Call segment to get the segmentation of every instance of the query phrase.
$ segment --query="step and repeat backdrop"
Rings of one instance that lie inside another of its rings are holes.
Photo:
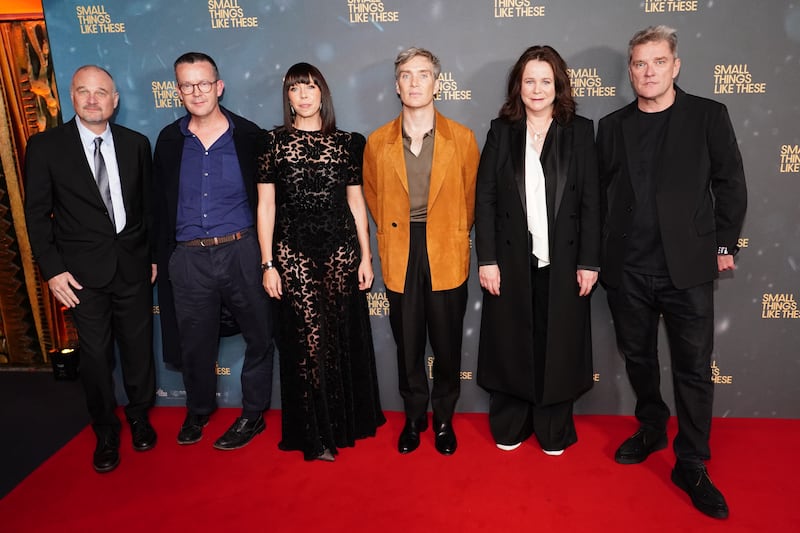
[[[522,51],[532,44],[549,44],[558,50],[568,63],[579,113],[594,120],[634,100],[627,73],[627,42],[634,32],[653,23],[677,27],[682,68],[678,82],[685,91],[719,100],[728,106],[743,156],[749,189],[749,208],[737,258],[738,270],[716,282],[716,339],[712,368],[716,387],[715,416],[800,418],[800,310],[797,305],[800,281],[800,6],[788,1],[754,2],[747,0],[427,0],[43,0],[64,120],[73,116],[68,90],[73,71],[83,64],[98,64],[113,73],[121,97],[116,122],[144,133],[154,142],[161,128],[184,114],[174,83],[173,60],[186,51],[202,51],[214,57],[226,86],[222,104],[268,129],[282,121],[282,76],[290,65],[303,60],[320,67],[333,92],[339,128],[368,134],[400,113],[393,75],[393,60],[399,51],[412,45],[428,48],[442,60],[437,109],[473,129],[481,146],[503,100],[508,71]],[[631,414],[635,403],[616,347],[605,295],[600,287],[592,297],[595,385],[576,405],[579,413]],[[395,349],[388,322],[389,310],[373,241],[377,277],[369,297],[383,407],[389,410],[403,409],[396,385]],[[461,412],[487,411],[488,395],[475,382],[481,302],[475,264],[469,283],[470,301],[464,325]],[[218,366],[220,406],[240,406],[239,374],[244,343],[240,336],[221,340]],[[161,363],[161,345],[157,337],[159,404],[182,405],[185,396],[181,376]],[[663,370],[671,364],[664,334],[659,345]],[[673,402],[669,373],[664,371],[663,394]],[[277,391],[272,406],[280,407]]]

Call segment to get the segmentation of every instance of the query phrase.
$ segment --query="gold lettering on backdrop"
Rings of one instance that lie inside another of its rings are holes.
[[[646,13],[689,12],[694,12],[698,11],[698,0],[644,0],[644,10]]]
[[[800,145],[787,145],[785,144],[781,146],[780,157],[780,173],[800,173]]]
[[[599,75],[596,68],[578,68],[574,69],[566,69],[570,78],[571,88],[573,97],[611,97],[616,96],[616,86],[604,86],[602,78]]]
[[[218,363],[219,362],[215,363],[215,375],[220,376],[230,376],[231,374],[231,368],[229,367],[220,367]]]
[[[465,90],[459,89],[458,83],[453,78],[452,72],[441,72],[438,78],[439,84],[439,91],[435,97],[437,101],[462,100],[471,100],[472,94],[471,90]]]
[[[77,5],[75,11],[81,34],[121,33],[125,33],[125,23],[114,22],[104,5]]]
[[[368,292],[367,297],[368,307],[370,316],[389,316],[390,312],[389,303],[385,291],[380,291],[378,292]]]
[[[711,365],[712,375],[712,382],[716,384],[732,384],[733,380],[733,376],[729,375],[722,375],[720,369],[717,367],[716,360],[713,360]]]
[[[762,297],[762,306],[761,319],[796,319],[800,318],[800,313],[793,293],[765,293]]]
[[[239,0],[207,0],[207,6],[210,17],[212,29],[229,29],[252,28],[258,27],[258,17],[247,17],[244,10],[239,4]]]
[[[351,24],[370,23],[393,23],[399,21],[399,11],[388,11],[385,6],[383,0],[347,0],[348,10],[348,19]]]
[[[766,83],[754,83],[747,64],[733,64],[725,65],[719,64],[714,66],[714,94],[759,94],[766,93]]]
[[[435,357],[433,356],[428,356],[426,359],[426,366],[428,370],[428,375],[429,379],[434,379],[433,374],[433,368]],[[474,379],[474,373],[471,371],[459,371],[459,379],[463,381],[470,381]]]
[[[494,18],[514,18],[537,17],[541,17],[545,16],[545,7],[540,5],[532,5],[530,0],[494,0]]]
[[[169,108],[178,108],[183,105],[178,95],[176,84],[174,80],[168,81],[151,81],[151,88],[154,100],[154,106],[156,109]]]

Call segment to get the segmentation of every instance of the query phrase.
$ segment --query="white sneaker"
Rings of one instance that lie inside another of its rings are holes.
[[[546,455],[553,456],[559,456],[563,454],[564,453],[564,449],[558,450],[548,450],[542,449],[542,450]]]
[[[520,446],[521,446],[521,442],[518,443],[509,445],[508,445],[497,443],[496,445],[500,450],[507,451],[512,451],[516,449]]]

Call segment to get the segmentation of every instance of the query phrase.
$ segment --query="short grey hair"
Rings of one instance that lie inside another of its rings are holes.
[[[630,63],[632,56],[632,52],[635,46],[651,42],[659,42],[663,41],[667,42],[674,57],[677,57],[677,42],[678,44],[677,31],[673,28],[664,25],[659,25],[648,27],[635,33],[629,42],[628,51],[628,62]]]

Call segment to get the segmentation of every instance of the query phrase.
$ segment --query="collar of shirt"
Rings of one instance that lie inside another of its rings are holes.
[[[435,124],[434,127],[433,127],[423,135],[423,139],[430,136],[433,136],[435,131]],[[411,141],[411,137],[407,133],[404,127],[402,129],[402,136],[404,140]]]
[[[109,146],[112,150],[114,146],[113,137],[110,130],[110,125],[107,123],[104,131],[99,135],[93,132],[83,125],[79,117],[75,116],[75,120],[82,144],[87,154],[88,161],[93,161],[94,147],[94,139],[100,136],[103,140],[102,147]]]
[[[188,112],[179,122],[179,128],[182,134],[187,137],[191,137],[195,134],[191,132],[188,127],[191,116]],[[226,109],[220,106],[220,110],[226,118],[228,122],[229,127],[229,131],[232,136],[235,125]]]

